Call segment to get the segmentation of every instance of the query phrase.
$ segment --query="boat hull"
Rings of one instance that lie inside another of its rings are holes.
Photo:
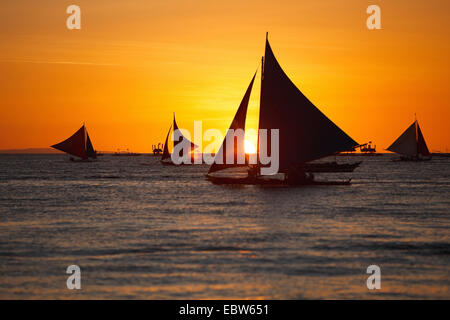
[[[280,186],[289,186],[312,185],[351,185],[351,179],[340,181],[317,181],[312,179],[308,179],[300,181],[293,181],[273,179],[269,179],[248,177],[238,178],[224,177],[220,177],[216,176],[206,175],[207,180],[208,180],[215,184],[222,185],[257,185]]]

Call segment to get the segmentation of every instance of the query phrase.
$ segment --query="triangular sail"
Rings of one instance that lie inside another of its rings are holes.
[[[416,156],[418,152],[418,145],[416,135],[417,134],[416,129],[416,120],[401,134],[399,138],[392,143],[387,149],[388,150],[402,155],[411,156]]]
[[[171,157],[169,156],[171,156],[169,152],[168,145],[169,136],[172,126],[173,125],[171,125],[167,134],[164,145],[163,152],[161,159],[161,160],[165,160],[166,159]]]
[[[178,141],[173,140],[174,147],[180,143],[185,143],[190,144],[190,147],[191,151],[192,151],[198,147],[198,146],[193,143],[186,138],[182,133],[183,132],[179,131],[181,139],[180,140],[180,137]],[[173,130],[175,134],[175,131],[179,130],[178,126],[175,119],[175,115],[174,113],[173,126]],[[181,150],[179,156],[182,157],[183,155],[183,150]]]
[[[262,79],[259,124],[259,129],[267,129],[268,149],[270,153],[270,129],[279,129],[279,172],[286,172],[293,165],[310,161],[334,154],[343,151],[352,150],[358,143],[350,137],[330,120],[304,96],[284,72],[277,61],[267,39],[266,44]]]
[[[430,153],[427,146],[422,133],[419,125],[417,121],[417,144],[418,154],[425,156],[430,156]]]
[[[246,164],[237,164],[238,155],[245,155],[245,151],[243,143],[239,145],[243,147],[238,150],[237,138],[235,136],[234,147],[234,159],[233,164],[226,164],[226,151],[227,137],[225,136],[222,144],[215,158],[214,162],[211,166],[208,173],[211,173],[220,170],[232,167],[242,166]],[[248,106],[249,100],[253,85],[256,73],[255,73],[249,85],[243,98],[232,122],[229,128],[235,131],[241,128],[245,133],[245,125]],[[216,163],[220,158],[222,159],[221,163]]]
[[[80,129],[67,139],[57,144],[51,146],[51,147],[69,154],[83,159],[87,159],[88,157],[86,150],[86,137],[85,126],[83,125]]]
[[[85,128],[86,134],[86,153],[87,157],[95,159],[96,157],[97,159],[97,154],[93,147],[91,140],[88,133],[86,129]]]

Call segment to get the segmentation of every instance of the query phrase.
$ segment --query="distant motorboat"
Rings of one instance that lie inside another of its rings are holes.
[[[161,143],[158,143],[157,147],[156,145],[152,145],[152,151],[153,155],[161,155],[163,151],[161,148]]]
[[[215,184],[222,185],[251,185],[274,186],[272,187],[281,186],[310,185],[351,185],[351,179],[340,181],[316,181],[313,177],[307,178],[301,181],[277,179],[276,178],[260,177],[226,177],[207,175],[207,180],[208,180]]]
[[[370,141],[366,143],[356,146],[352,152],[342,152],[338,154],[335,155],[338,156],[380,156],[383,154],[381,153],[377,153],[376,150],[376,145],[372,146],[372,142]],[[360,152],[356,152],[356,151],[358,147]]]
[[[406,161],[427,161],[431,159],[431,155],[429,151],[423,136],[422,132],[418,123],[417,118],[386,150],[399,154],[400,158],[395,160]]]
[[[80,161],[87,162],[97,159],[97,153],[94,149],[90,138],[86,128],[83,123],[83,126],[71,136],[67,139],[57,144],[50,146],[53,148],[64,152],[72,156],[74,156],[69,159],[76,162]]]
[[[367,143],[363,144],[359,146],[361,154],[362,153],[376,153],[376,145],[372,146],[372,142],[370,141]]]
[[[112,155],[115,156],[139,156],[143,155],[141,153],[137,153],[131,152],[127,149],[127,151],[120,151],[120,149],[117,149],[119,150]]]

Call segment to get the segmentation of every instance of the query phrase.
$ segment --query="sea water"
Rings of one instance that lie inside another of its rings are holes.
[[[75,299],[85,298],[164,299],[370,299],[425,298],[450,299],[450,158],[435,158],[427,162],[395,162],[393,154],[376,157],[337,157],[339,162],[364,161],[353,173],[334,174],[327,179],[352,178],[352,186],[314,186],[292,187],[230,186],[213,185],[203,177],[209,168],[204,165],[182,166],[161,166],[158,157],[143,155],[139,157],[100,157],[98,162],[80,163],[69,162],[66,155],[0,155],[0,298],[52,298]],[[71,265],[78,265],[81,271],[81,290],[68,290],[66,269]],[[368,290],[367,283],[369,265],[379,266],[381,273],[381,289]]]

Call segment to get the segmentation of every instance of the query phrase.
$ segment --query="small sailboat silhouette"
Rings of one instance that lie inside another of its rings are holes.
[[[83,123],[83,126],[71,136],[67,139],[57,144],[50,146],[53,148],[67,153],[71,155],[79,158],[84,161],[97,158],[97,153],[94,149],[90,138],[86,128]],[[75,160],[73,157],[71,160]]]
[[[259,128],[267,130],[267,149],[271,151],[271,130],[279,130],[279,173],[284,173],[284,180],[268,179],[260,173],[263,166],[259,160],[256,165],[250,166],[248,178],[233,178],[213,175],[214,172],[227,168],[240,165],[218,164],[224,163],[223,159],[212,164],[206,177],[214,183],[225,184],[348,184],[351,180],[343,181],[325,182],[314,181],[312,175],[306,175],[304,171],[299,173],[299,165],[344,151],[353,150],[358,144],[320,111],[295,85],[284,72],[275,57],[266,35],[265,55],[262,59]],[[244,129],[248,103],[255,76],[252,79],[229,129]],[[225,154],[226,137],[216,158]],[[244,152],[243,148],[238,149],[235,145],[235,155]],[[258,137],[258,154],[260,147],[260,131]]]
[[[431,155],[429,151],[417,120],[417,118],[393,143],[386,149],[395,153],[401,155],[400,160],[407,161],[423,161],[431,159]]]
[[[167,165],[176,165],[171,159],[171,155],[169,151],[168,145],[170,133],[173,125],[173,130],[174,132],[178,130],[179,130],[175,117],[175,112],[173,115],[173,123],[169,128],[169,130],[166,137],[163,149],[163,153],[160,160],[162,164]],[[172,139],[173,145],[174,147],[181,143],[186,144],[190,144],[190,149],[192,153],[198,146],[193,143],[189,140],[179,131],[180,137],[180,139],[176,140]],[[183,149],[181,149],[179,155],[180,158],[184,157],[183,156]],[[193,159],[191,159],[191,163],[193,163]]]

